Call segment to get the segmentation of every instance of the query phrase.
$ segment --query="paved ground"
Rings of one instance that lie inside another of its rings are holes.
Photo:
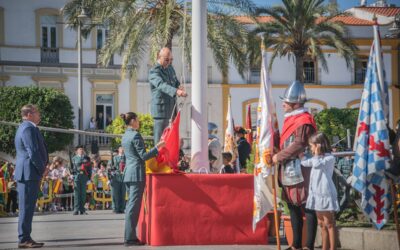
[[[70,213],[40,214],[34,216],[32,236],[36,241],[45,242],[45,249],[128,249],[123,246],[124,214],[113,214],[110,210],[100,211],[89,211],[89,215],[74,216]],[[6,218],[0,218],[0,249],[12,249],[17,247],[17,217],[10,217]],[[235,245],[226,245],[224,246],[177,246],[155,247],[148,246],[130,247],[132,249],[138,249],[187,250],[191,249],[220,250],[257,250],[259,249],[272,250],[277,248],[273,245],[264,246],[264,245],[253,246]],[[281,246],[284,249],[288,246]]]

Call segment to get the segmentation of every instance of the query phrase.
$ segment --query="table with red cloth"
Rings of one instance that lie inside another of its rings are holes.
[[[253,200],[253,176],[246,174],[148,174],[143,203],[138,225],[138,236],[140,240],[152,246],[171,245],[192,245],[257,244],[267,244],[267,230],[269,223],[267,219],[260,221],[255,232],[252,231]]]

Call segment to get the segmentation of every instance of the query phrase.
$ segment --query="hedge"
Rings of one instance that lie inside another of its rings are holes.
[[[49,88],[29,87],[0,87],[0,120],[20,123],[21,121],[20,109],[26,104],[34,104],[38,106],[41,113],[41,121],[39,125],[49,127],[72,129],[74,116],[72,106],[67,96],[63,93],[54,89]],[[65,147],[72,143],[74,135],[55,132],[41,131],[47,144],[49,153],[56,151],[65,149]],[[14,140],[17,127],[5,125],[0,125],[0,151],[13,155],[15,155],[15,149]]]

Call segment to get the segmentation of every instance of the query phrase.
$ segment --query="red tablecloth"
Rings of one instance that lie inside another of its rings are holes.
[[[244,174],[154,174],[149,174],[147,178],[147,182],[143,205],[138,225],[138,235],[140,240],[154,246],[167,245],[207,245],[230,244],[267,244],[267,233],[268,223],[267,219],[258,223],[256,233],[252,232],[253,192],[253,176]]]

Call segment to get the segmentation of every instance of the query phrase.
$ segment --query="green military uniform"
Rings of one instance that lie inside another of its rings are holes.
[[[171,65],[165,68],[158,63],[149,71],[149,79],[151,90],[152,101],[151,104],[151,114],[154,120],[154,141],[156,145],[159,141],[164,129],[168,126],[168,122],[172,115],[176,101],[176,93],[178,88],[180,84],[176,76],[175,70]]]
[[[84,161],[84,155],[80,156],[79,155],[75,155],[72,159],[73,166],[75,175],[74,176],[74,214],[79,213],[84,214],[85,212],[85,207],[84,207],[86,199],[86,189],[87,181],[89,180],[89,176],[86,172],[81,170],[82,164]]]
[[[136,230],[141,206],[142,198],[145,186],[146,175],[145,170],[145,161],[158,155],[158,151],[156,147],[152,148],[150,151],[146,152],[144,141],[140,133],[130,128],[128,128],[122,138],[122,145],[125,151],[126,159],[126,166],[124,170],[124,176],[123,180],[126,185],[127,190],[129,194],[125,212],[125,236],[124,238],[126,243],[137,241]]]
[[[126,160],[125,155],[117,155],[113,157],[113,161],[111,165],[111,174],[109,174],[109,178],[111,186],[112,204],[112,208],[114,212],[119,213],[124,213],[125,207],[125,198],[126,190],[124,182],[123,184],[123,179],[122,166],[125,166],[126,162]]]

